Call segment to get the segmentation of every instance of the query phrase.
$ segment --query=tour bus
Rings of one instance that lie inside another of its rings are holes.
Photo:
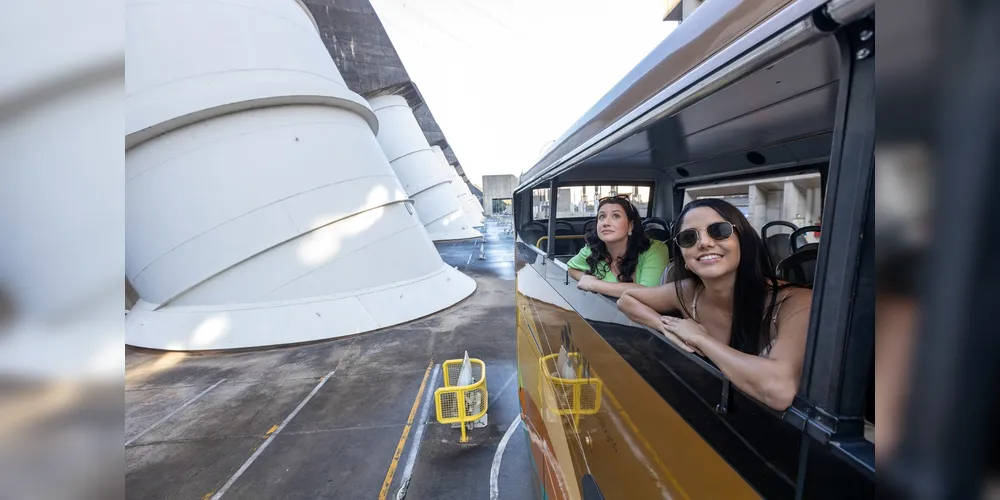
[[[874,498],[874,421],[874,221],[875,29],[873,0],[713,0],[702,5],[565,133],[535,165],[522,172],[512,201],[516,237],[516,292],[518,379],[522,419],[529,437],[540,499],[606,499]],[[763,239],[771,264],[781,279],[813,290],[801,382],[791,406],[779,411],[742,392],[707,358],[680,348],[658,332],[634,322],[619,309],[617,299],[579,288],[566,263],[592,238],[600,198],[627,197],[640,213],[646,236],[665,243],[671,256],[660,283],[670,282],[670,267],[684,266],[676,240],[677,216],[686,202],[719,197],[740,209]]]

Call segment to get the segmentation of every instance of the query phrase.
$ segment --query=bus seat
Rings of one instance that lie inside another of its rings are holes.
[[[765,224],[761,229],[760,233],[766,247],[772,268],[777,266],[776,265],[791,254],[790,247],[790,234],[786,233],[781,233],[769,235],[769,230],[774,227],[779,226],[785,227],[790,229],[794,232],[799,228],[791,222],[783,221],[772,221]]]
[[[674,267],[674,263],[670,262],[661,275],[660,284],[661,286],[673,281],[674,277],[672,271]]]
[[[777,262],[780,262],[792,254],[789,249],[790,243],[790,235],[786,233],[773,234],[765,240],[766,248],[772,265]]]
[[[590,219],[584,224],[583,229],[583,234],[586,235],[587,233],[591,231],[595,231],[596,227],[596,219]]]
[[[576,230],[574,226],[570,222],[566,221],[556,220],[556,230],[558,231],[561,229],[568,231],[568,234],[573,235],[571,234],[576,234]]]
[[[532,221],[522,225],[519,232],[521,237],[524,242],[532,246],[536,246],[539,239],[547,234],[547,226],[541,223]]]
[[[662,242],[667,242],[670,238],[670,234],[667,229],[663,229],[656,227],[649,227],[645,229],[645,233],[648,238],[658,240]]]
[[[655,217],[649,217],[642,223],[645,234],[650,238],[665,242],[670,239],[670,235],[669,224],[663,219]]]
[[[791,253],[795,253],[801,249],[805,248],[810,245],[818,245],[815,243],[808,243],[805,237],[806,234],[811,232],[820,233],[821,229],[820,226],[813,225],[801,227],[795,230],[789,236],[789,245]]]
[[[555,246],[555,255],[575,255],[582,247],[583,239],[556,239]],[[557,221],[555,235],[558,236],[572,236],[576,235],[576,231],[570,224],[563,221]],[[565,226],[561,225],[560,223],[565,224]]]
[[[812,288],[815,272],[815,265],[818,254],[818,247],[801,249],[797,252],[786,257],[778,263],[775,270],[779,278],[795,285]]]

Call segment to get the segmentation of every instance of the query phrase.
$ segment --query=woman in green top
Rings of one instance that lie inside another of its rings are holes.
[[[668,247],[662,242],[649,239],[642,230],[639,212],[626,197],[610,197],[601,199],[598,206],[597,221],[594,234],[587,234],[587,245],[568,262],[569,274],[578,281],[577,288],[619,298],[624,291],[635,288],[659,286],[661,276],[669,261]]]

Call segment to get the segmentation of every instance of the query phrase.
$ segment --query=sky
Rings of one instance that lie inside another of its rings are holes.
[[[481,175],[518,174],[534,164],[547,144],[557,139],[615,84],[673,30],[677,23],[662,21],[664,0],[371,0],[411,79],[418,87],[471,181],[481,186]]]

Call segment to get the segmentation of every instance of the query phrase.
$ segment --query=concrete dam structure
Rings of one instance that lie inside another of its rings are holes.
[[[378,117],[362,97],[349,90],[321,40],[316,23],[304,5],[296,1],[206,0],[197,2],[129,1],[126,6],[126,276],[141,297],[126,317],[126,344],[166,350],[215,350],[307,342],[375,330],[429,315],[456,303],[475,291],[475,281],[443,263],[405,190],[375,137],[380,130]]]
[[[401,182],[408,196],[413,199],[417,214],[433,241],[457,240],[482,237],[467,218],[452,187],[452,179],[458,177],[454,170],[439,161],[426,140],[405,98],[393,95],[374,97],[369,101],[381,125],[377,138],[385,154]]]
[[[461,179],[456,170],[449,164],[445,155],[439,146],[432,146],[432,150],[440,163],[446,167],[452,180],[451,185],[453,192],[458,199],[467,219],[473,227],[481,227],[484,223],[484,214],[481,206],[478,201],[471,192],[467,184]]]

